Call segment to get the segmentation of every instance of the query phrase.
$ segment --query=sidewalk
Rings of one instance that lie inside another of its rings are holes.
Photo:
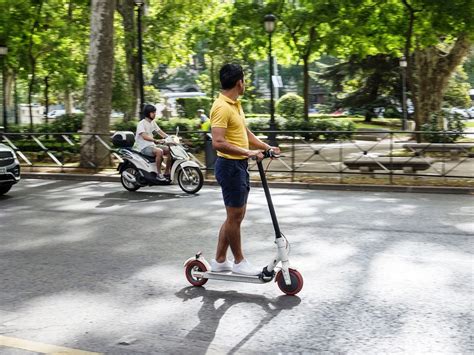
[[[474,195],[474,187],[435,186],[416,186],[394,185],[358,184],[342,184],[320,183],[286,182],[277,182],[269,181],[270,188],[288,188],[297,189],[320,190],[334,190],[357,191],[401,192],[424,193],[468,194]],[[116,172],[93,174],[69,173],[30,172],[23,172],[21,178],[28,179],[41,179],[64,180],[87,181],[116,182],[120,182],[120,177]],[[216,180],[205,179],[204,185],[213,186],[218,186]],[[251,187],[260,187],[262,183],[255,181],[251,181]]]

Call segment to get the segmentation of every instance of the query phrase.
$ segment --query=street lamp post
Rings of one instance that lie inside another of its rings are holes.
[[[407,61],[405,56],[401,56],[399,64],[401,69],[402,81],[402,110],[403,114],[402,125],[402,129],[403,131],[407,130],[407,108],[406,87],[406,77]]]
[[[2,59],[2,93],[3,123],[4,131],[6,132],[8,127],[7,112],[5,85],[6,80],[5,79],[5,57],[8,53],[8,47],[4,46],[5,45],[0,45],[0,56]]]
[[[144,0],[133,0],[137,8],[137,21],[138,43],[138,76],[139,80],[140,102],[140,118],[142,118],[142,113],[144,105],[144,90],[143,67],[143,61],[142,38],[142,22],[141,24],[142,11],[144,4]]]
[[[269,76],[270,98],[270,131],[273,131],[269,133],[269,142],[271,146],[276,146],[276,136],[275,132],[276,128],[275,121],[274,92],[273,85],[273,69],[272,46],[272,34],[275,29],[276,22],[276,18],[273,14],[269,14],[264,17],[264,24],[265,30],[268,34],[269,38],[269,50],[268,54],[269,60]]]

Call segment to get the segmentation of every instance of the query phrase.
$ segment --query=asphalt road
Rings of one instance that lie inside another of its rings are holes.
[[[36,180],[22,180],[9,194],[0,198],[0,354],[38,354],[53,346],[107,354],[336,353],[366,354],[395,353],[421,353],[468,354],[473,352],[473,262],[474,206],[472,196],[463,195],[273,189],[273,195],[282,230],[292,244],[290,263],[303,274],[305,285],[297,297],[284,296],[274,283],[263,285],[209,281],[204,288],[191,288],[184,277],[183,262],[200,249],[209,258],[213,256],[217,232],[225,216],[218,187],[206,187],[196,196],[185,195],[178,187],[141,189],[136,193],[125,192],[119,183]],[[273,234],[263,191],[254,187],[249,198],[248,214],[243,226],[244,249],[249,260],[263,266],[273,254]]]

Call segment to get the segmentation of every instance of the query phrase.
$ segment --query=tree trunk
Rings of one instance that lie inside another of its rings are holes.
[[[18,106],[19,108],[18,101],[18,97],[17,84],[17,80],[16,73],[14,73],[14,85],[13,89],[14,93],[14,100],[15,114],[14,112],[15,120],[15,124],[17,124],[17,125],[21,122],[19,121],[19,117]]]
[[[29,82],[28,89],[29,119],[30,117],[30,131],[33,132],[33,123],[32,102],[32,98],[36,76],[36,66],[37,56],[35,56],[33,52],[34,42],[34,36],[35,32],[39,25],[39,20],[42,9],[43,1],[39,1],[37,4],[35,18],[32,29],[30,35],[28,51],[28,57],[30,66],[31,78]]]
[[[124,113],[124,121],[129,121],[138,117],[139,105],[139,88],[138,67],[138,56],[136,48],[137,40],[136,34],[137,30],[135,25],[134,2],[131,0],[120,0],[117,5],[117,9],[121,16],[125,37],[126,70],[128,78],[128,82],[130,97],[127,101],[131,103],[128,108]]]
[[[470,47],[470,42],[467,35],[462,34],[458,38],[447,55],[436,47],[415,50],[413,54],[413,64],[410,72],[411,76],[409,82],[412,94],[412,98],[415,110],[414,116],[416,124],[416,130],[420,129],[422,124],[426,123],[429,119],[431,114],[441,110],[443,97],[445,91],[448,85],[448,81],[456,67],[461,63],[464,57],[468,54]]]
[[[214,71],[215,69],[214,56],[212,53],[211,58],[210,72],[211,86],[211,97],[213,101],[216,95],[215,94],[216,89],[214,88],[216,87],[215,80],[215,75]]]
[[[67,88],[64,93],[64,100],[65,112],[68,116],[69,115],[73,113],[74,104],[73,103],[73,97],[69,89],[70,88]]]
[[[14,72],[10,69],[7,67],[5,71],[5,89],[4,87],[5,93],[6,108],[8,115],[8,122],[11,122],[11,117],[13,117],[14,113],[14,94],[13,96],[14,90],[13,91],[14,85]]]
[[[45,107],[44,114],[45,123],[47,124],[48,122],[49,104],[49,76],[46,76],[44,79],[44,103]]]
[[[29,114],[30,128],[30,132],[33,132],[33,121],[32,102],[33,90],[36,78],[36,61],[34,57],[30,54],[31,75],[28,86],[28,100]]]
[[[114,45],[113,41],[114,33],[113,23],[115,7],[115,0],[92,0],[91,5],[91,36],[88,63],[86,101],[86,107],[84,120],[82,129],[85,134],[81,140],[81,167],[98,167],[103,165],[105,160],[108,156],[108,150],[95,138],[91,134],[95,133],[104,135],[103,139],[109,134],[109,124],[111,109],[113,74],[114,52]]]
[[[304,110],[304,119],[305,121],[309,121],[309,85],[310,81],[309,72],[309,61],[308,63],[309,56],[305,56],[301,59],[303,59],[303,88]]]

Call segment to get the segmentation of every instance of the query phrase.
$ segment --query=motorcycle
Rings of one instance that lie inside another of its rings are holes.
[[[170,153],[168,159],[172,159],[171,166],[170,178],[163,181],[157,180],[157,173],[155,157],[145,155],[138,151],[133,149],[135,142],[135,134],[130,131],[116,131],[112,137],[112,142],[122,160],[117,168],[121,176],[121,182],[124,188],[129,191],[137,191],[140,187],[160,185],[168,185],[177,182],[182,190],[189,194],[197,193],[202,187],[204,180],[203,175],[197,163],[191,160],[190,156],[181,142],[178,136],[179,129],[175,135],[170,135],[164,140],[164,144],[169,147]]]

